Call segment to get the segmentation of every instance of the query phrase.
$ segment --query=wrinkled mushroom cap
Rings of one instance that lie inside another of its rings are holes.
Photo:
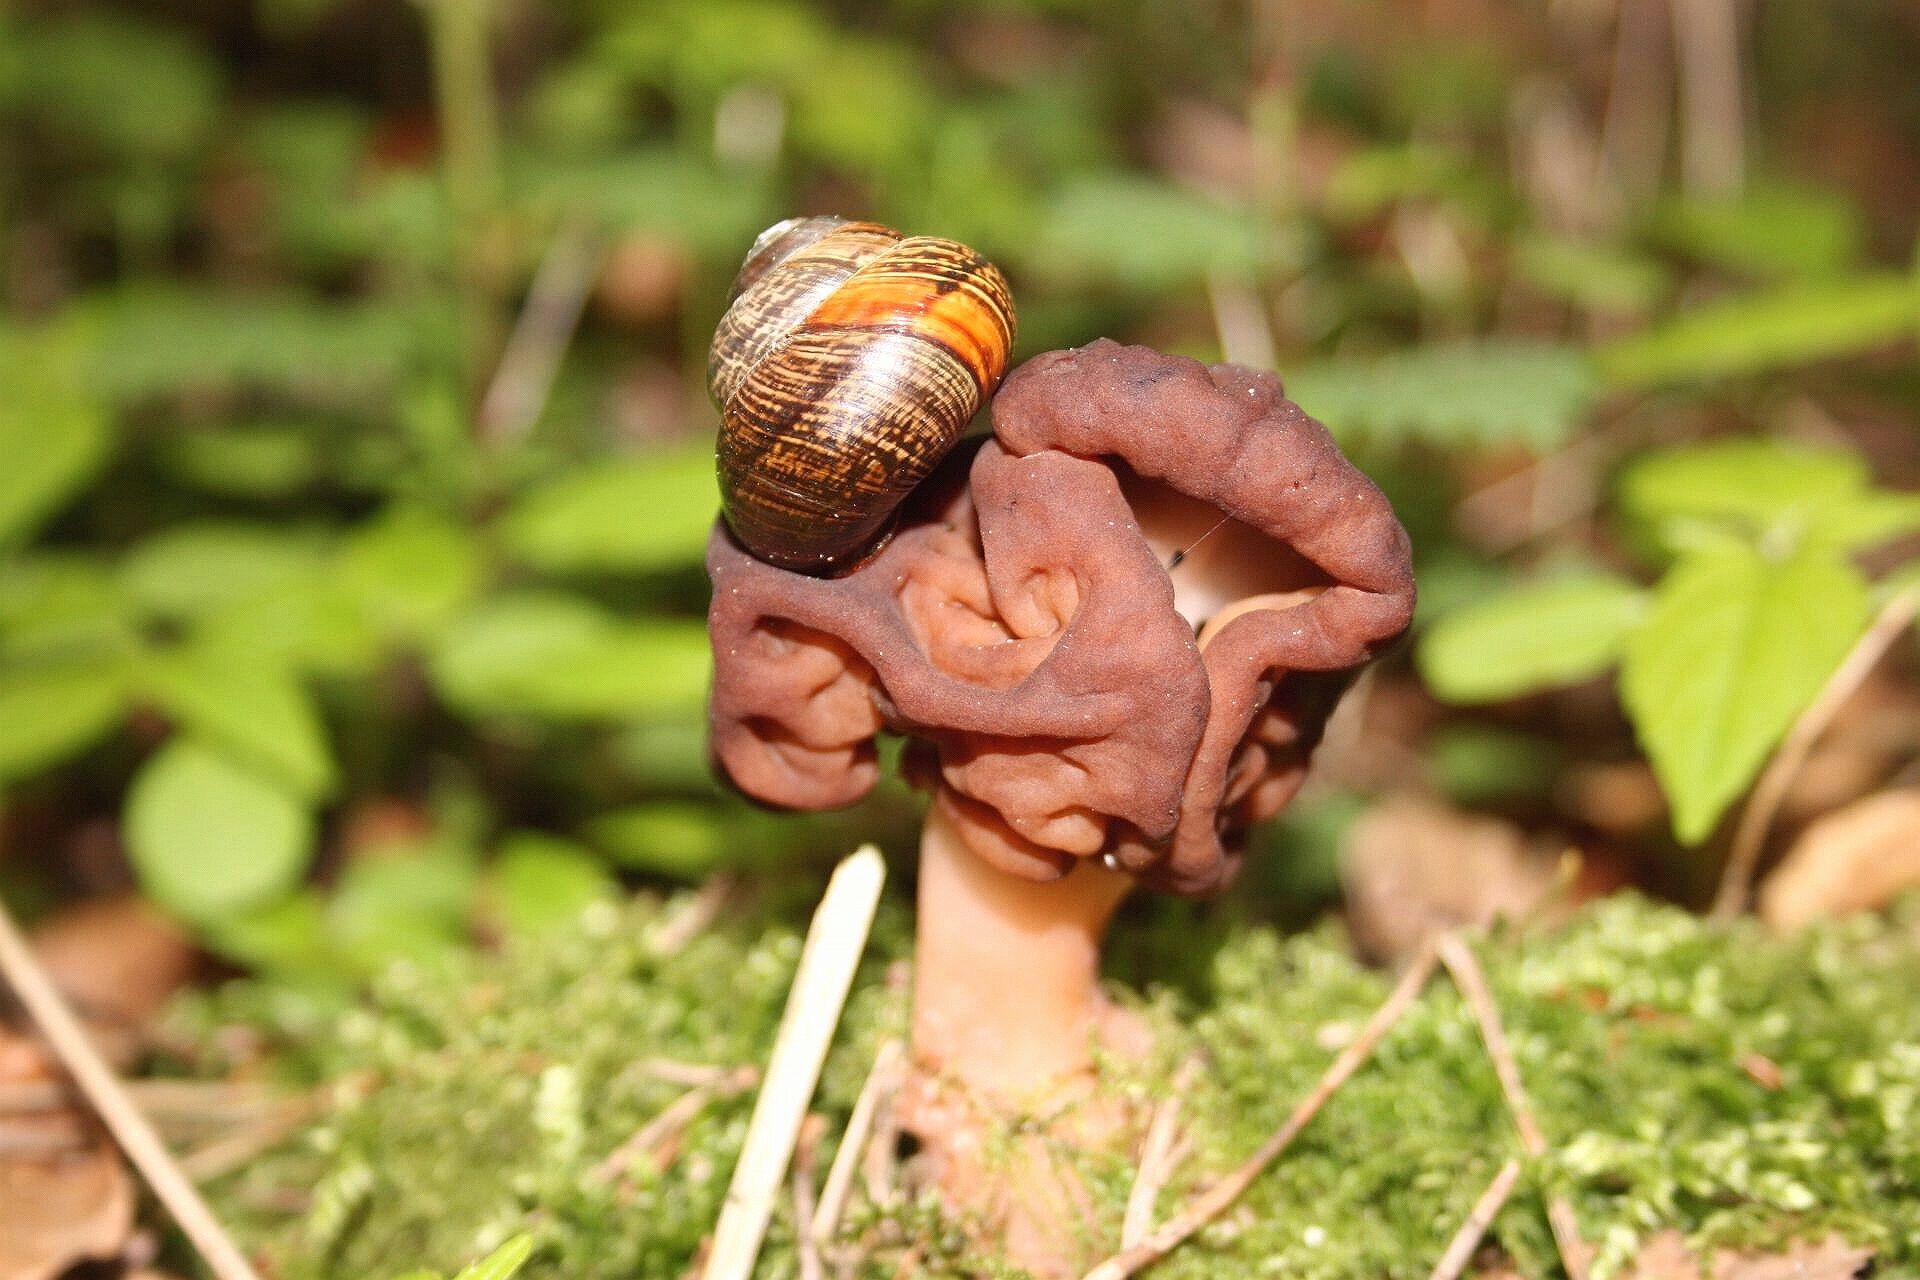
[[[1076,857],[1105,855],[1158,887],[1200,894],[1232,873],[1244,827],[1279,810],[1297,789],[1332,704],[1350,673],[1406,628],[1414,598],[1407,543],[1384,498],[1267,374],[1103,342],[1034,359],[1011,375],[992,406],[996,438],[954,458],[911,499],[894,542],[854,572],[825,581],[755,561],[718,525],[709,546],[716,679],[711,711],[715,758],[742,791],[769,804],[812,809],[853,803],[875,782],[874,735],[884,727],[919,740],[911,758],[979,856],[1008,872],[1043,879],[1064,874]],[[1164,540],[1211,530],[1170,574]]]

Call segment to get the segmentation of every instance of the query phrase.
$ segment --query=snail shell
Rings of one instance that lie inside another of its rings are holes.
[[[855,565],[886,537],[894,510],[952,448],[1005,372],[1015,327],[1010,289],[999,270],[965,245],[937,238],[908,236],[874,223],[814,217],[787,220],[761,233],[745,260],[710,350],[709,388],[722,414],[718,456],[723,512],[736,537],[753,555],[782,567],[825,575]]]

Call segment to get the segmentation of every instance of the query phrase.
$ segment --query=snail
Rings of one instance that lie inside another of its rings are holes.
[[[808,216],[780,222],[757,237],[742,266],[711,346],[708,388],[723,415],[717,457],[724,518],[744,548],[769,563],[812,574],[832,574],[853,566],[886,540],[894,510],[951,449],[1005,373],[1015,329],[1011,292],[1001,272],[972,249],[947,239],[906,236],[881,224]]]

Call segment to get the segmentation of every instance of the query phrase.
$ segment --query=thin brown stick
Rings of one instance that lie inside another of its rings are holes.
[[[260,1121],[248,1124],[234,1132],[209,1141],[183,1155],[180,1160],[181,1169],[197,1183],[206,1183],[244,1166],[263,1154],[283,1144],[303,1127],[313,1115],[315,1109],[310,1099],[301,1098],[290,1101]]]
[[[1173,1156],[1179,1131],[1180,1100],[1191,1088],[1200,1068],[1199,1058],[1188,1058],[1175,1073],[1168,1096],[1159,1102],[1150,1118],[1135,1179],[1129,1193],[1123,1217],[1121,1243],[1123,1248],[1134,1246],[1145,1238],[1151,1228],[1159,1194],[1175,1167]]]
[[[520,312],[476,415],[480,439],[493,446],[522,439],[544,410],[563,357],[600,270],[605,248],[592,222],[581,217],[561,227],[541,261]]]
[[[1522,1168],[1518,1159],[1509,1159],[1500,1169],[1478,1199],[1430,1274],[1429,1280],[1456,1280],[1464,1271],[1485,1234],[1511,1194]]]
[[[1712,919],[1728,920],[1744,912],[1750,901],[1753,880],[1767,834],[1783,800],[1816,743],[1842,707],[1851,698],[1920,609],[1920,588],[1908,588],[1892,596],[1790,729],[1757,780],[1741,812],[1711,908]]]
[[[1742,72],[1741,34],[1736,0],[1673,0],[1671,7],[1678,58],[1681,119],[1680,149],[1683,187],[1694,196],[1728,196],[1737,194],[1743,182],[1745,137],[1741,88]]]
[[[1332,1096],[1364,1062],[1420,994],[1434,970],[1437,955],[1431,945],[1423,948],[1384,1002],[1330,1066],[1310,1093],[1249,1159],[1192,1200],[1188,1206],[1135,1245],[1123,1249],[1087,1272],[1083,1280],[1123,1280],[1153,1263],[1226,1211],[1291,1143]]]
[[[815,1245],[825,1245],[835,1238],[850,1192],[853,1178],[879,1109],[887,1104],[900,1085],[900,1066],[904,1061],[904,1044],[897,1038],[889,1038],[881,1044],[855,1102],[807,1231]]]
[[[588,1185],[604,1186],[623,1176],[640,1159],[653,1153],[668,1139],[683,1132],[716,1097],[735,1095],[752,1087],[759,1079],[758,1070],[750,1066],[735,1069],[725,1077],[706,1081],[680,1095],[631,1134],[587,1173]]]
[[[732,874],[722,872],[708,877],[695,893],[659,924],[649,939],[649,947],[657,956],[674,955],[705,930],[716,920],[737,886],[737,880]]]
[[[0,972],[62,1066],[66,1069],[122,1149],[219,1280],[259,1280],[256,1272],[223,1228],[81,1026],[23,938],[4,902],[0,902]]]
[[[1445,933],[1437,941],[1438,954],[1473,1013],[1527,1155],[1543,1160],[1550,1150],[1523,1085],[1513,1053],[1486,979],[1471,949],[1457,934]],[[1570,1202],[1563,1196],[1548,1196],[1547,1215],[1564,1268],[1571,1280],[1587,1280],[1586,1251]]]
[[[817,1213],[815,1187],[819,1144],[826,1125],[824,1117],[811,1113],[803,1124],[792,1162],[791,1187],[796,1227],[796,1248],[800,1280],[824,1280],[824,1269],[819,1246],[809,1226]]]

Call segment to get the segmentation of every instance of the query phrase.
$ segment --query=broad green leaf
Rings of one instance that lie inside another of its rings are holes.
[[[1483,807],[1527,796],[1547,795],[1564,763],[1553,739],[1484,724],[1464,724],[1442,729],[1428,740],[1424,751],[1436,782],[1455,803],[1469,807]]]
[[[1669,272],[1653,258],[1612,246],[1537,235],[1517,239],[1513,251],[1515,269],[1527,282],[1544,294],[1593,311],[1631,314],[1649,311],[1666,296],[1672,284]]]
[[[684,881],[697,881],[719,867],[744,861],[738,832],[732,830],[723,811],[711,805],[661,801],[621,808],[594,818],[586,827],[587,839],[622,866]]]
[[[1648,526],[1676,518],[1731,518],[1761,528],[1798,517],[1802,521],[1822,507],[1856,498],[1867,490],[1871,475],[1863,458],[1847,450],[1807,448],[1761,439],[1737,439],[1664,450],[1639,457],[1622,470],[1615,485],[1624,514]]]
[[[640,572],[700,564],[719,505],[713,450],[704,447],[605,462],[577,471],[527,494],[507,512],[499,531],[503,547],[513,558],[548,573]]]
[[[1866,459],[1846,449],[1813,448],[1754,438],[1716,442],[1647,454],[1624,467],[1616,484],[1623,514],[1645,533],[1670,545],[1687,541],[1686,521],[1725,521],[1747,538],[1773,533],[1807,538],[1845,551],[1862,550],[1920,528],[1920,495],[1874,490]]]
[[[1630,581],[1604,574],[1585,574],[1521,587],[1442,616],[1429,628],[1417,651],[1418,667],[1437,697],[1456,703],[1492,702],[1601,675],[1618,659],[1627,636],[1646,614],[1645,593]]]
[[[1819,547],[1804,547],[1785,560],[1773,562],[1751,547],[1735,544],[1683,558],[1660,583],[1651,615],[1626,643],[1621,682],[1623,700],[1643,746],[1672,804],[1675,835],[1685,844],[1706,840],[1727,806],[1745,790],[1767,756],[1848,651],[1865,624],[1868,608],[1867,585],[1850,565]]]
[[[692,619],[657,618],[630,623],[583,599],[556,592],[526,592],[491,599],[448,629],[430,658],[430,673],[444,697],[470,715],[576,720],[604,720],[689,712],[703,705],[712,666],[704,624]]]
[[[182,483],[215,495],[259,500],[290,497],[312,484],[322,472],[322,458],[315,428],[301,425],[259,424],[246,427],[222,430],[178,428],[159,443],[157,456],[170,475]]]
[[[101,558],[80,552],[48,552],[16,557],[0,563],[0,651],[12,657],[46,656],[77,651],[125,651],[134,642],[133,617],[113,572]]]
[[[1776,288],[1705,305],[1683,313],[1648,331],[1612,342],[1597,353],[1600,369],[1616,384],[1639,385],[1736,376],[1866,352],[1912,335],[1920,325],[1920,286],[1913,277],[1888,273]]]
[[[1286,377],[1287,394],[1344,440],[1362,436],[1390,442],[1417,440],[1448,447],[1518,444],[1542,452],[1561,444],[1588,413],[1599,385],[1587,358],[1575,348],[1525,341],[1488,342],[1428,347],[1367,359],[1344,359],[1303,368]]]
[[[508,1280],[517,1273],[531,1256],[534,1246],[532,1234],[521,1234],[508,1240],[487,1257],[465,1268],[456,1276],[454,1280]]]
[[[323,543],[311,532],[258,524],[210,521],[178,526],[151,537],[131,551],[122,563],[121,582],[130,599],[147,614],[183,620],[290,583],[317,579],[324,564]]]
[[[211,948],[229,960],[280,979],[296,976],[309,983],[341,984],[344,978],[327,929],[324,895],[318,889],[304,888],[253,907],[227,913],[203,923],[201,934]]]
[[[219,113],[220,68],[205,48],[175,24],[148,21],[123,12],[78,13],[23,23],[6,35],[13,48],[19,102],[4,105],[32,112],[69,147],[77,141],[144,163],[181,159],[204,141]]]
[[[97,660],[10,670],[0,675],[0,785],[35,774],[74,755],[105,735],[117,724],[126,708],[125,675],[120,662]]]
[[[1737,197],[1716,199],[1679,198],[1655,212],[1655,234],[1680,251],[1733,270],[1772,276],[1829,276],[1848,269],[1858,261],[1866,234],[1858,211],[1838,192],[1776,183],[1754,183]]]
[[[125,805],[124,826],[131,861],[144,892],[156,903],[190,921],[208,921],[264,903],[293,889],[305,872],[314,845],[315,822],[308,808],[283,786],[205,744],[182,734],[171,740],[146,762],[134,780]]]
[[[1161,292],[1196,285],[1217,269],[1243,277],[1253,274],[1262,259],[1257,223],[1251,216],[1161,181],[1116,175],[1074,179],[1060,192],[1049,209],[1032,255],[1035,268],[1070,281],[1114,286],[1145,292]]]
[[[196,641],[217,649],[243,653],[294,672],[364,678],[377,667],[383,652],[383,638],[373,626],[361,601],[353,597],[337,574],[316,579],[294,578],[252,593],[201,616],[193,629]]]
[[[199,642],[154,655],[140,665],[140,691],[189,732],[280,783],[292,793],[309,801],[323,797],[336,783],[336,773],[324,726],[311,696],[289,667],[253,652]]]
[[[55,338],[15,336],[0,344],[0,480],[0,547],[22,540],[44,520],[68,503],[105,460],[112,444],[106,407],[81,383],[73,368],[74,354]]]
[[[417,843],[383,846],[350,860],[328,907],[329,932],[346,957],[370,974],[399,956],[425,962],[445,958],[465,941],[478,870],[472,851],[451,840],[430,838]]]
[[[501,842],[489,871],[490,894],[499,918],[511,933],[537,933],[573,926],[589,905],[613,899],[617,887],[600,859],[582,845],[540,832],[524,831],[508,834]]]
[[[389,510],[357,528],[343,540],[333,572],[342,595],[356,602],[371,626],[382,635],[409,641],[433,637],[467,605],[483,585],[485,565],[473,530],[423,509],[400,506]]]

